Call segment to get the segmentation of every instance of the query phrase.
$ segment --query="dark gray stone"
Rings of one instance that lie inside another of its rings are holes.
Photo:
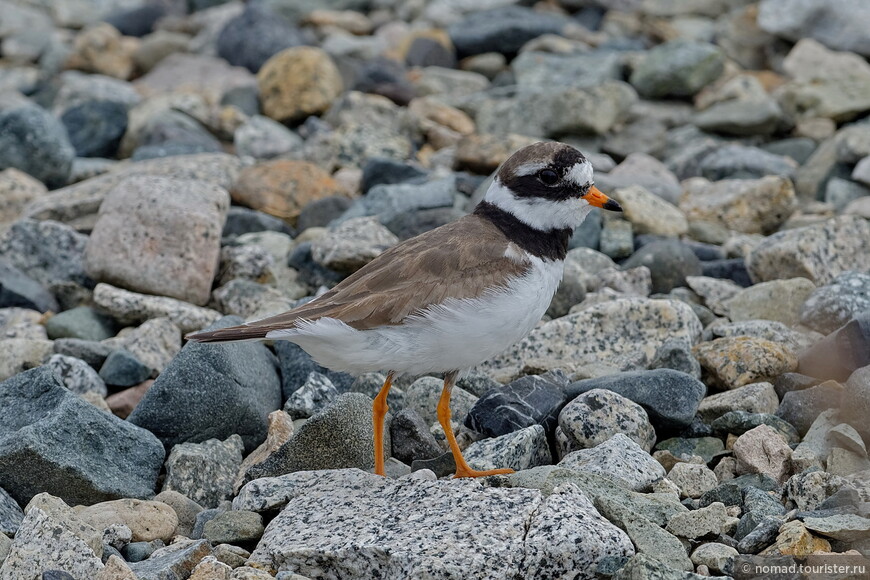
[[[221,31],[217,39],[217,54],[232,65],[244,67],[256,74],[268,59],[282,50],[306,43],[302,32],[283,17],[262,4],[253,2],[248,4],[242,14],[230,20]]]
[[[466,417],[465,425],[473,430],[491,437],[495,437],[516,431],[537,424],[543,425],[547,434],[552,435],[557,423],[559,412],[568,400],[565,391],[568,381],[565,375],[560,371],[554,371],[543,375],[522,377],[505,386],[492,389],[479,398]]]
[[[152,434],[100,410],[64,388],[54,371],[48,367],[39,367],[20,374],[0,384],[0,406],[8,420],[0,422],[0,484],[21,504],[25,504],[36,494],[44,491],[60,497],[70,504],[91,504],[112,499],[151,497],[164,456],[163,446]]]
[[[706,387],[701,381],[685,373],[670,369],[655,369],[657,370],[625,372],[576,382],[567,387],[567,395],[569,399],[593,389],[606,389],[617,393],[640,405],[646,410],[653,425],[658,430],[676,430],[689,425],[694,417],[701,400],[706,395]]]
[[[124,349],[119,349],[112,352],[107,358],[100,369],[99,374],[102,379],[109,385],[120,387],[128,387],[136,385],[151,377],[153,370],[142,362],[131,353]]]
[[[372,409],[372,399],[360,393],[345,393],[320,413],[311,418],[296,432],[294,436],[262,463],[252,467],[245,475],[245,482],[262,477],[272,477],[296,471],[349,468],[354,467],[365,470],[373,469],[374,463]],[[389,452],[391,445],[388,427],[385,431],[385,451]]]
[[[151,431],[168,447],[184,442],[200,442],[214,438],[223,440],[237,432],[242,438],[248,453],[265,440],[268,425],[267,414],[281,407],[281,384],[275,359],[266,346],[258,343],[247,342],[223,344],[188,343],[159,376],[127,420]],[[208,328],[215,329],[240,324],[244,321],[237,316],[229,316],[221,319]]]
[[[329,378],[318,372],[311,372],[301,387],[292,393],[285,403],[283,409],[293,419],[309,418],[327,406],[338,397],[339,392]]]
[[[413,211],[399,214],[383,224],[401,240],[406,240],[418,235],[456,220],[466,214],[461,211],[452,207],[444,207]]]
[[[718,77],[724,69],[724,55],[716,46],[706,43],[684,40],[674,40],[660,45],[647,52],[634,69],[630,77],[630,82],[642,96],[649,98],[680,97],[691,97]]]
[[[459,57],[491,52],[496,52],[508,55],[516,54],[525,43],[544,34],[559,34],[570,21],[564,16],[535,11],[521,6],[506,6],[472,13],[447,29]]]
[[[720,436],[730,434],[738,436],[762,424],[768,425],[783,435],[790,444],[796,444],[800,442],[800,436],[796,429],[788,422],[777,416],[764,413],[752,413],[745,411],[738,410],[728,412],[713,421],[711,425],[713,432]]]
[[[651,243],[644,246],[631,255],[621,266],[625,269],[645,266],[650,269],[652,281],[652,293],[668,293],[671,289],[687,285],[686,276],[698,276],[702,274],[701,262],[690,248],[676,240],[666,240]]]
[[[586,247],[597,250],[599,248],[602,231],[602,222],[603,220],[600,209],[595,208],[586,218],[580,226],[574,232],[569,242],[569,249],[573,249],[579,247]]]
[[[870,364],[870,311],[856,316],[847,323],[830,334],[823,340],[802,353],[799,358],[799,364],[798,371],[802,374],[821,379],[831,379],[843,382],[856,370]]]
[[[338,218],[349,208],[352,203],[350,199],[344,196],[336,195],[312,201],[303,208],[297,220],[296,226],[300,232],[312,227],[324,227],[334,220]]]
[[[765,151],[780,156],[790,157],[799,164],[805,163],[816,149],[818,145],[812,138],[801,137],[777,140],[760,146]]]
[[[233,238],[247,233],[267,231],[275,231],[292,236],[296,235],[293,229],[282,220],[268,214],[244,207],[233,206],[228,211],[227,218],[222,233],[222,238]]]
[[[786,518],[774,516],[767,516],[761,520],[753,530],[738,542],[737,548],[738,552],[745,554],[756,554],[774,542],[778,534],[779,529],[784,522]]]
[[[216,508],[204,509],[196,514],[194,526],[191,535],[192,539],[202,539],[205,525],[219,515],[227,511],[231,508],[231,503],[226,501]]]
[[[692,354],[690,349],[684,342],[673,340],[667,340],[656,352],[652,361],[649,366],[650,369],[669,369],[678,371],[691,376],[697,379],[701,379],[701,368],[700,364]]]
[[[61,312],[49,318],[45,324],[49,339],[70,338],[92,341],[99,341],[114,337],[120,328],[119,324],[110,316],[87,306],[81,306]]]
[[[817,379],[803,375],[799,373],[783,373],[776,378],[773,382],[774,388],[780,401],[787,392],[802,390],[817,385],[820,381]]]
[[[767,175],[778,175],[793,178],[798,165],[793,160],[767,152],[759,148],[741,145],[726,145],[717,149],[702,160],[700,167],[701,175],[712,181],[716,181],[724,179],[754,179],[763,177]]]
[[[317,364],[302,348],[295,344],[287,341],[276,341],[274,345],[281,371],[281,387],[284,401],[305,383],[312,372],[316,372],[326,376],[341,393],[346,392],[350,389],[354,381],[354,377],[348,373],[333,371]]]
[[[373,187],[377,185],[387,185],[408,182],[422,182],[427,175],[426,171],[416,165],[404,161],[388,158],[376,157],[367,159],[362,168],[363,172],[361,190],[365,195]]]
[[[392,456],[409,465],[418,460],[426,460],[434,458],[442,454],[443,450],[439,445],[420,415],[413,409],[404,409],[393,417],[390,426],[390,433],[392,444]]]
[[[69,141],[66,131],[61,123],[47,111],[37,106],[29,105],[0,112],[0,170],[12,167],[19,169],[42,181],[50,188],[54,188],[66,185],[75,155],[75,151]]]
[[[123,547],[120,551],[125,560],[129,563],[134,563],[142,561],[148,558],[157,548],[164,546],[162,539],[149,542],[132,542]]]
[[[478,397],[482,396],[494,388],[501,388],[503,385],[486,374],[482,372],[475,371],[460,379],[456,383],[457,387],[461,388],[470,393]]]
[[[65,571],[61,570],[44,570],[41,576],[41,580],[75,580],[75,578],[69,573]]]
[[[143,5],[124,10],[119,10],[111,13],[105,20],[125,36],[142,37],[147,35],[152,32],[157,21],[167,14],[168,3],[148,3]]]
[[[406,106],[416,95],[415,89],[407,79],[407,70],[401,63],[385,57],[377,57],[355,70],[353,90],[384,96],[400,106]],[[429,39],[417,39],[437,43]]]
[[[789,392],[784,395],[776,412],[777,416],[794,426],[801,435],[805,434],[819,414],[823,411],[830,408],[840,408],[843,395],[843,389],[841,385],[831,382],[827,382],[802,390]]]
[[[752,285],[752,281],[750,277],[743,258],[728,259],[705,261],[701,263],[703,276],[730,280],[743,287],[748,287]]]
[[[23,510],[13,498],[0,486],[0,533],[10,537],[14,535],[24,517]]]
[[[17,307],[32,309],[41,312],[58,311],[58,304],[54,297],[39,283],[14,266],[6,260],[0,260],[0,308]]]
[[[385,224],[406,213],[427,209],[440,208],[452,208],[456,191],[456,181],[454,177],[449,177],[419,184],[407,183],[374,186],[365,196],[356,200],[340,219],[342,221],[355,217],[368,216],[377,216],[379,221]]]
[[[70,141],[78,157],[92,157],[109,158],[114,157],[128,124],[127,107],[122,103],[114,101],[103,100],[101,101],[89,101],[70,108],[63,115],[61,119],[68,133]]]
[[[157,550],[147,559],[130,565],[130,569],[134,572],[139,580],[181,580],[188,577],[195,565],[206,556],[211,555],[212,550],[207,540],[198,541],[181,541]]]
[[[340,274],[321,265],[313,260],[311,252],[311,242],[300,242],[295,248],[288,257],[288,265],[299,272],[298,280],[302,283],[307,284],[309,288],[314,289],[324,286],[331,287],[338,283],[343,278]]]
[[[186,154],[223,151],[220,141],[215,137],[198,121],[183,113],[176,111],[168,111],[153,119],[137,133],[137,146],[132,156],[133,161]]]
[[[761,474],[747,474],[721,483],[715,488],[704,493],[699,500],[699,507],[705,507],[716,502],[720,502],[727,506],[743,506],[744,490],[749,487],[754,487],[764,492],[774,491],[778,492],[780,488],[776,481],[769,477]]]
[[[88,288],[93,288],[95,284],[85,273],[83,265],[83,256],[88,240],[87,236],[79,233],[69,226],[53,221],[40,221],[29,219],[15,221],[0,239],[0,256],[42,285],[47,287],[56,282],[69,281],[77,283]]]
[[[219,514],[203,525],[203,536],[213,544],[254,545],[262,536],[264,531],[263,518],[259,513],[245,510],[229,510]]]
[[[62,338],[54,341],[54,352],[83,360],[93,368],[99,370],[106,359],[115,349],[107,345],[100,342],[71,338]]]

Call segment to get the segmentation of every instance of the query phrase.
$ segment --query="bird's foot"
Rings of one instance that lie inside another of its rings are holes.
[[[480,471],[472,469],[468,467],[461,468],[457,468],[454,478],[473,478],[490,476],[495,475],[504,475],[514,473],[514,470],[509,468],[504,468]]]

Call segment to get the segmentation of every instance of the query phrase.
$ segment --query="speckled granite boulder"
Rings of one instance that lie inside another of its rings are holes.
[[[93,287],[93,280],[84,272],[83,259],[88,238],[67,225],[52,221],[39,221],[31,219],[22,219],[15,222],[0,238],[0,257],[7,259],[11,264],[44,286],[59,281],[70,281],[89,287]]]
[[[600,304],[596,306],[540,325],[526,338],[480,367],[486,370],[521,367],[524,363],[552,361],[553,368],[564,368],[569,362],[578,365],[603,362],[625,370],[644,368],[649,360],[653,359],[658,348],[668,339],[677,340],[689,346],[695,343],[701,331],[701,325],[696,315],[687,304],[673,300],[652,300],[644,298],[623,298]]]
[[[818,224],[782,231],[770,236],[748,254],[747,267],[752,278],[755,282],[786,278],[805,277],[817,284],[828,284],[846,270],[870,270],[870,224],[862,218],[852,215],[843,215]]]
[[[11,420],[0,423],[0,485],[23,505],[39,492],[46,491],[75,504],[88,504],[121,497],[144,497],[152,495],[157,476],[164,458],[164,448],[152,434],[95,408],[66,389],[50,367],[42,366],[25,372],[0,384],[0,406]]]
[[[534,425],[497,437],[474,442],[462,453],[472,468],[481,470],[503,468],[510,468],[516,470],[528,469],[541,465],[549,465],[552,461],[549,445],[542,425]]]
[[[241,438],[236,434],[223,441],[210,439],[201,443],[182,443],[174,447],[166,461],[166,477],[162,491],[176,491],[206,508],[216,507],[220,502],[232,498],[233,484],[242,461],[243,446]]]
[[[704,370],[716,383],[727,389],[734,389],[748,384],[766,380],[771,380],[783,373],[795,371],[797,367],[797,360],[794,354],[780,345],[767,340],[742,336],[744,337],[721,338],[698,345],[693,350]]]
[[[830,284],[820,287],[810,294],[803,306],[800,317],[801,323],[813,329],[823,333],[830,333],[849,321],[853,316],[865,311],[870,311],[870,274],[851,271],[838,276]]]
[[[99,216],[89,239],[85,259],[86,269],[94,279],[144,293],[168,296],[200,305],[208,302],[220,247],[220,237],[230,200],[226,190],[207,182],[148,176],[126,178],[109,192],[100,207]]]
[[[353,470],[296,473],[274,479],[271,494],[288,506],[270,523],[249,562],[266,569],[309,575],[325,571],[343,578],[370,578],[374,573],[386,577],[425,577],[436,579],[480,578],[484,579],[552,577],[569,570],[590,570],[604,556],[626,556],[634,552],[626,535],[598,515],[585,495],[570,484],[546,498],[537,490],[487,488],[472,480],[429,481],[410,478],[391,480]],[[252,490],[266,480],[249,483],[235,502],[234,508],[256,507],[262,510],[266,504]],[[297,517],[301,513],[319,513],[318,521],[299,527]],[[399,518],[399,513],[416,513],[420,519]],[[472,520],[466,516],[469,512],[477,514]]]
[[[627,488],[636,491],[648,491],[653,481],[665,476],[666,472],[661,465],[633,441],[623,434],[619,433],[594,448],[571,452],[558,463],[559,467],[592,473],[606,477]]]
[[[735,231],[746,233],[773,233],[791,214],[797,206],[794,187],[788,178],[770,175],[757,179],[730,179],[711,182],[704,178],[697,177],[683,181],[683,193],[679,206],[689,220],[716,223]]]
[[[645,410],[639,405],[613,391],[602,389],[592,389],[577,396],[560,411],[558,421],[560,430],[566,437],[568,445],[563,452],[591,448],[610,439],[613,435],[620,433],[628,437],[648,453],[655,442],[656,434]]]

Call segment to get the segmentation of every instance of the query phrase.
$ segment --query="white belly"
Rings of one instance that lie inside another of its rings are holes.
[[[356,330],[338,320],[325,318],[303,324],[292,330],[271,332],[266,338],[288,340],[299,345],[320,364],[331,369],[353,373],[391,370],[414,375],[469,369],[498,354],[527,335],[540,320],[548,307],[563,274],[563,262],[531,258],[533,265],[528,274],[501,290],[487,293],[474,300],[449,300],[405,320],[403,324],[368,330]]]

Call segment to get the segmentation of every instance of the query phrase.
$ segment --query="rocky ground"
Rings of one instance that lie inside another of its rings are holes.
[[[0,0],[0,447],[0,580],[347,578],[640,578],[761,577],[736,564],[749,556],[870,555],[870,176],[870,4],[857,0],[559,0],[534,3],[370,0],[154,0]],[[184,345],[183,333],[280,312],[333,284],[401,240],[455,219],[475,206],[492,171],[516,148],[545,137],[573,143],[593,160],[597,186],[623,203],[624,215],[594,213],[572,239],[564,280],[545,319],[527,339],[465,377],[453,396],[454,417],[467,458],[476,468],[513,467],[517,473],[481,481],[450,481],[451,461],[434,413],[440,379],[401,379],[390,395],[388,479],[372,476],[371,405],[383,375],[352,376],[323,369],[293,344]]]

